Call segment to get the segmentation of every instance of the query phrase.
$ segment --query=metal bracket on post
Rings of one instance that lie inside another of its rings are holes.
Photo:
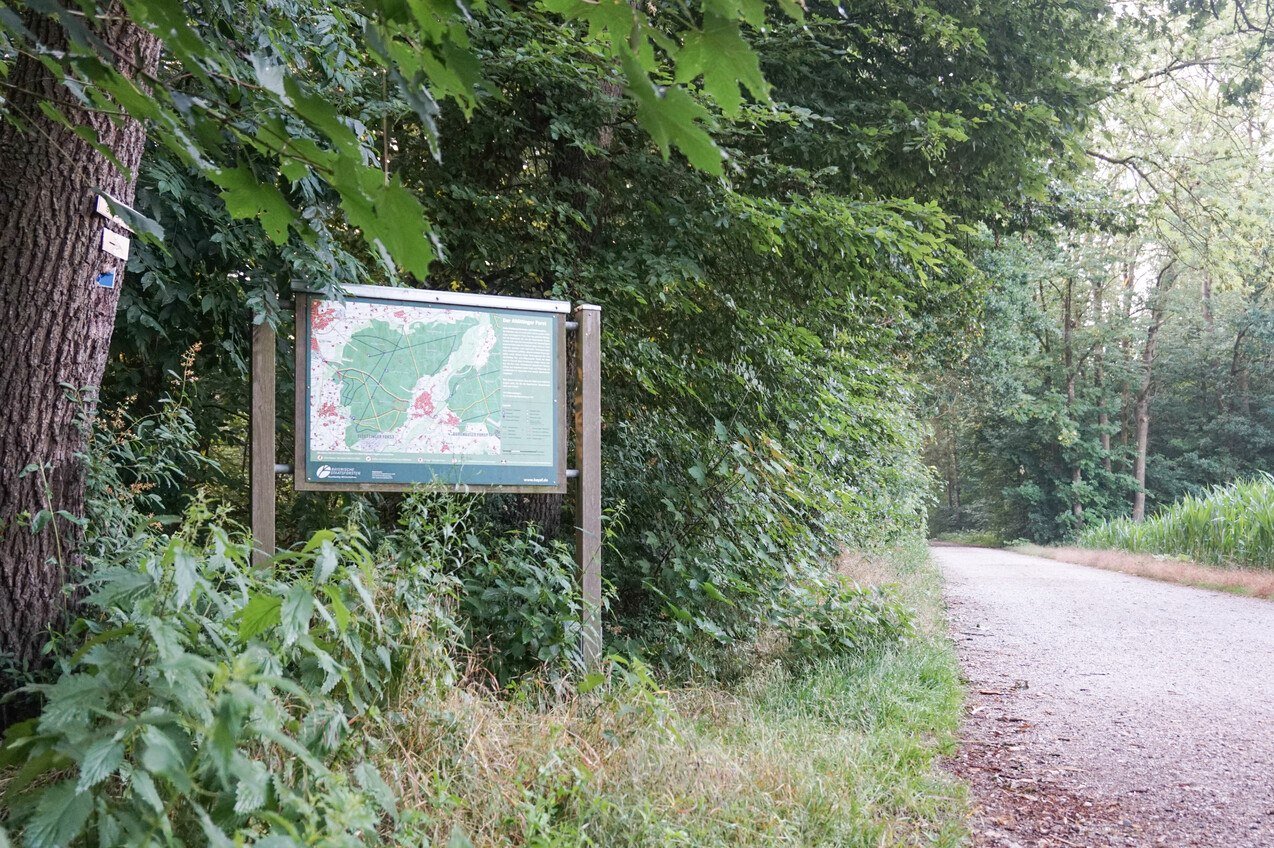
[[[599,306],[582,304],[574,309],[578,326],[574,426],[578,475],[574,478],[576,498],[576,557],[581,577],[583,606],[581,648],[585,667],[592,671],[600,665],[602,646],[602,621],[601,561],[603,545],[601,521],[601,338],[601,310]]]
[[[251,420],[250,443],[250,507],[253,544],[252,559],[253,565],[260,565],[275,554],[276,540],[276,333],[267,321],[253,325],[251,337]]]

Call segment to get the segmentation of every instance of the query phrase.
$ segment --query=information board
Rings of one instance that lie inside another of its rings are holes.
[[[297,296],[297,423],[296,488],[306,490],[399,490],[422,485],[452,489],[522,492],[565,492],[566,484],[565,318],[570,305],[564,302],[368,286],[349,286],[342,300],[302,293]]]

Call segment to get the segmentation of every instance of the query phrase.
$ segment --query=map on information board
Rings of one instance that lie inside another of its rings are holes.
[[[559,484],[558,367],[558,316],[545,312],[356,296],[341,301],[310,298],[304,315],[306,440],[305,479],[318,484],[429,484],[555,488]]]

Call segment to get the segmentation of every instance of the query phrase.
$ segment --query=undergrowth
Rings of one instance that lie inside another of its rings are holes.
[[[729,686],[709,683],[662,688],[642,665],[618,664],[610,689],[563,699],[539,685],[524,686],[511,698],[494,698],[477,685],[453,689],[441,700],[406,705],[384,771],[404,791],[403,806],[414,810],[413,822],[439,846],[461,832],[479,846],[804,846],[959,845],[962,834],[962,791],[935,767],[936,758],[953,747],[961,700],[954,653],[940,630],[936,577],[925,563],[923,549],[913,548],[873,567],[900,587],[919,612],[915,637],[883,648],[792,664],[775,655]]]
[[[175,481],[175,454],[196,449],[178,397],[161,415],[98,438],[86,539],[89,567],[75,578],[76,619],[48,645],[53,667],[23,690],[38,706],[36,717],[8,728],[0,758],[4,827],[28,848],[75,846],[419,846],[914,845],[955,844],[958,797],[932,766],[938,751],[951,742],[960,700],[950,649],[929,626],[937,601],[921,547],[893,560],[856,560],[857,573],[795,579],[759,638],[731,646],[733,676],[674,677],[633,656],[613,656],[590,674],[576,664],[579,603],[566,550],[525,530],[493,530],[469,499],[417,493],[403,500],[390,530],[368,522],[365,505],[355,501],[342,524],[256,565],[246,535],[223,509],[196,495],[178,518],[150,513],[150,491]],[[131,469],[126,457],[141,429],[159,449]]]

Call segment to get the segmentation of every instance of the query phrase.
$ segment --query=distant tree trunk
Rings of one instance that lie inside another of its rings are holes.
[[[37,668],[49,628],[59,624],[65,611],[64,581],[68,570],[79,566],[77,525],[58,517],[34,533],[27,520],[45,508],[79,517],[84,508],[85,476],[78,454],[85,448],[85,432],[78,422],[81,414],[91,415],[106,361],[125,263],[101,250],[104,218],[94,214],[96,188],[131,206],[145,135],[140,123],[126,119],[114,124],[108,117],[83,110],[44,66],[22,53],[0,85],[9,112],[20,117],[24,127],[0,122],[0,311],[5,329],[0,335],[0,650],[23,669]],[[129,22],[118,4],[111,4],[97,31],[126,74],[156,73],[160,43]],[[42,115],[38,106],[42,99],[58,103],[72,124],[90,125],[125,170],[121,170],[74,133]],[[26,10],[22,21],[46,45],[55,50],[67,43],[59,23]],[[114,289],[96,284],[100,272],[115,272]],[[67,386],[88,399],[84,404],[71,398]]]
[[[1250,418],[1251,414],[1250,379],[1249,371],[1242,357],[1242,348],[1244,339],[1249,328],[1245,326],[1236,336],[1232,351],[1230,370],[1240,413],[1246,418]]]
[[[1063,298],[1063,335],[1063,364],[1065,375],[1067,417],[1070,421],[1075,422],[1074,409],[1076,402],[1076,385],[1078,373],[1074,359],[1074,330],[1076,326],[1076,317],[1074,313],[1074,278],[1068,278]],[[1083,522],[1083,507],[1079,495],[1079,491],[1083,476],[1077,453],[1072,468],[1071,511],[1077,525]]]
[[[1212,293],[1213,285],[1210,271],[1205,268],[1201,285],[1200,297],[1201,305],[1201,311],[1204,321],[1206,331],[1211,332],[1214,328],[1214,315],[1212,303]]]
[[[1157,336],[1164,320],[1164,292],[1171,280],[1171,275],[1175,260],[1170,260],[1160,272],[1154,288],[1148,295],[1150,303],[1150,319],[1141,356],[1141,378],[1136,397],[1136,448],[1134,466],[1134,477],[1136,484],[1133,500],[1132,520],[1140,523],[1145,517],[1146,486],[1146,465],[1148,452],[1153,369],[1156,353]]]
[[[1113,472],[1111,452],[1111,435],[1109,431],[1110,422],[1105,391],[1105,374],[1104,370],[1106,347],[1104,339],[1099,343],[1094,352],[1094,386],[1096,390],[1099,404],[1098,413],[1098,428],[1103,468],[1109,475]],[[1094,321],[1100,325],[1104,322],[1105,312],[1104,285],[1098,282],[1093,289]]]
[[[1113,473],[1112,446],[1109,411],[1107,410],[1104,384],[1105,380],[1104,371],[1104,348],[1099,348],[1095,355],[1094,368],[1094,383],[1101,404],[1098,414],[1099,437],[1103,468],[1109,474]]]

